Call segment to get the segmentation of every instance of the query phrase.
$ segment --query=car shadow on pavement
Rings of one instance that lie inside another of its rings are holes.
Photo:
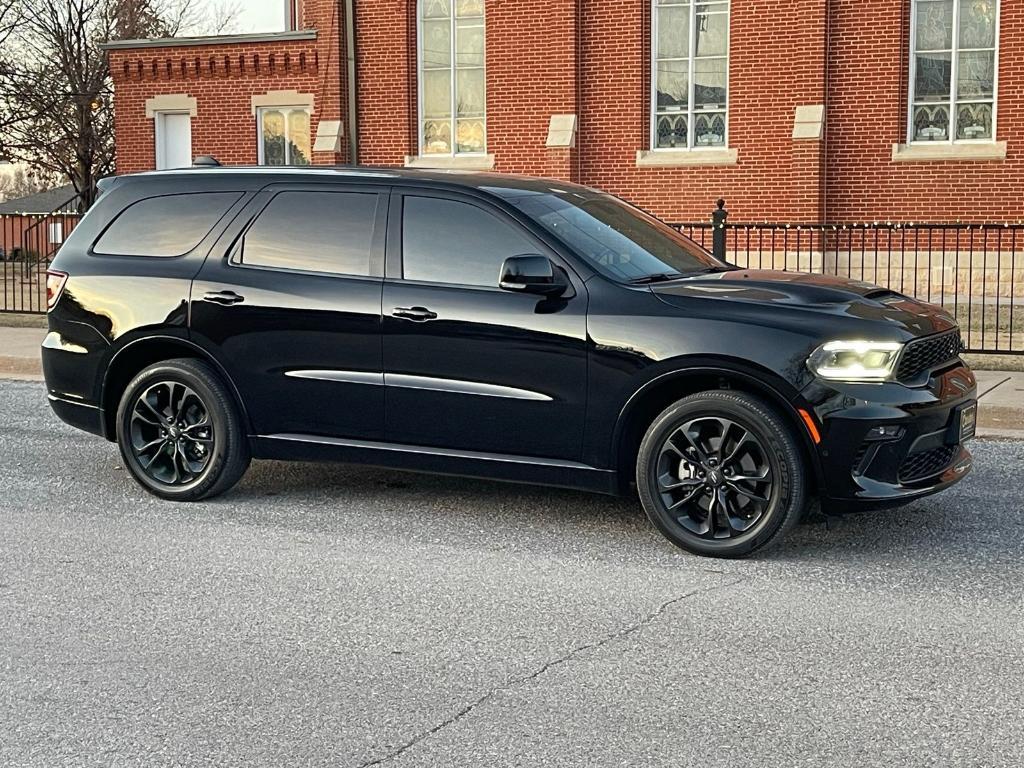
[[[600,550],[629,547],[634,555],[645,553],[657,559],[667,552],[681,555],[648,522],[636,496],[619,498],[553,488],[335,464],[290,464],[268,461],[256,462],[246,479],[222,503],[245,507],[301,507],[322,525],[344,529],[360,518],[367,528],[382,521],[398,530],[430,526],[438,536],[456,540],[469,529],[494,541],[507,537],[520,541],[525,530],[563,539]],[[777,546],[750,561],[776,561],[888,559],[896,552],[919,551],[923,557],[929,549],[962,539],[965,531],[949,515],[950,501],[939,496],[899,508],[834,516],[814,513]]]

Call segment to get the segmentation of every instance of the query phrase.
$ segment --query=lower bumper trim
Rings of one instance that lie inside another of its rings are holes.
[[[53,411],[62,421],[72,426],[98,436],[105,437],[103,411],[97,406],[86,403],[73,401],[53,394],[48,394],[48,400]]]

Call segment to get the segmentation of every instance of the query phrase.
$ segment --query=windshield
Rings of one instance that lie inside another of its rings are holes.
[[[506,200],[586,259],[599,271],[616,280],[624,282],[651,282],[731,269],[688,238],[669,226],[612,196],[583,189],[574,189],[570,191],[528,192],[517,195],[506,195]]]

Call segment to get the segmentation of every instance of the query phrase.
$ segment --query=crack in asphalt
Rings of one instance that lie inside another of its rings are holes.
[[[493,688],[451,716],[429,729],[418,734],[394,750],[380,757],[362,763],[356,768],[371,768],[395,759],[427,739],[455,724],[492,699],[500,693],[509,691],[534,680],[548,671],[571,661],[585,652],[602,648],[614,642],[630,635],[650,625],[665,614],[674,606],[696,595],[726,589],[745,581],[741,577],[725,583],[709,587],[698,587],[664,602],[656,609],[637,621],[599,639],[573,648],[563,655],[549,661],[529,674],[523,675]]]
[[[983,392],[978,395],[978,399],[980,400],[984,398],[995,390],[1000,387],[1007,382],[1011,380],[1012,377],[1009,376],[994,384]]]

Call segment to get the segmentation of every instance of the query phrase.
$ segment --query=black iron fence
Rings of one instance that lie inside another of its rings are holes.
[[[675,224],[682,232],[727,261],[744,268],[810,272],[840,276],[868,282],[942,306],[960,322],[969,351],[978,353],[1024,354],[1024,224],[841,223],[791,224],[728,223],[723,204],[708,222]],[[51,260],[82,217],[74,213],[59,212],[48,214],[0,214],[0,312],[46,313],[45,272]]]
[[[46,214],[0,214],[0,313],[46,313],[46,270],[62,244],[80,220],[81,216],[76,213],[57,212]]]
[[[870,283],[944,307],[960,323],[969,352],[1024,355],[1024,224],[947,224],[872,222],[868,223],[794,224],[728,223],[725,212],[719,208],[714,221],[673,225],[721,258],[742,268],[809,272],[840,276]]]

